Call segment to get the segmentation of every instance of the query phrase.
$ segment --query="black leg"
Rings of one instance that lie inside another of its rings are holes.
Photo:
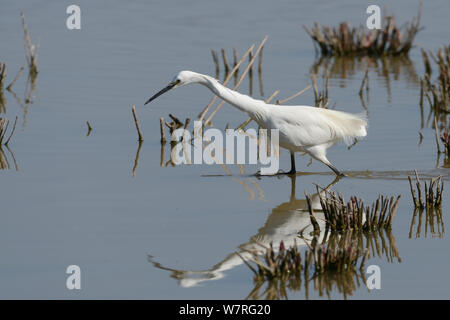
[[[342,173],[336,168],[330,164],[329,166],[327,163],[327,165],[337,176],[342,177],[347,176],[343,173]]]
[[[291,161],[291,170],[287,173],[290,174],[296,174],[295,160],[295,156],[294,152],[291,151],[290,153]]]

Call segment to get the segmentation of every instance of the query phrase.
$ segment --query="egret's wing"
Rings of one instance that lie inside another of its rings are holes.
[[[278,128],[280,131],[280,139],[284,139],[290,144],[303,147],[323,144],[333,142],[337,142],[343,139],[348,143],[354,137],[358,137],[365,136],[367,123],[363,116],[351,114],[339,111],[313,107],[301,106],[274,106],[270,111],[271,128]]]

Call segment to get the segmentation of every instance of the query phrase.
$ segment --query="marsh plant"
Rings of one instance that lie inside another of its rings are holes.
[[[348,56],[357,55],[380,56],[386,55],[395,56],[402,56],[407,55],[412,47],[416,35],[420,29],[420,25],[421,7],[418,13],[410,23],[406,23],[403,27],[398,27],[394,15],[389,16],[383,15],[384,17],[381,29],[374,29],[370,30],[365,26],[355,27],[351,27],[349,22],[343,22],[335,27],[321,26],[316,22],[311,29],[304,26],[304,28],[315,44],[319,49],[322,56]]]
[[[440,207],[442,203],[442,199],[444,187],[444,182],[440,176],[432,178],[428,183],[424,180],[423,189],[416,169],[415,172],[416,182],[414,187],[412,179],[409,175],[408,178],[412,197],[415,208],[423,209],[430,207]]]
[[[354,196],[350,198],[350,201],[346,202],[343,195],[332,191],[329,191],[320,196],[321,207],[325,217],[328,226],[333,230],[341,231],[342,230],[374,230],[380,228],[391,228],[399,203],[401,195],[397,196],[397,198],[380,195],[376,201],[370,206],[365,206],[363,199],[358,199]],[[314,215],[313,209],[309,207],[311,219],[313,219]]]

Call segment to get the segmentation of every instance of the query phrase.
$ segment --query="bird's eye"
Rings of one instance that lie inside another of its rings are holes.
[[[181,81],[182,80],[179,79],[175,80],[175,84],[179,84]]]

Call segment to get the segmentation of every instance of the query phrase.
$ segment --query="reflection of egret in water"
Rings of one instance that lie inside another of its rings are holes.
[[[237,251],[230,254],[224,259],[208,269],[199,271],[176,269],[164,266],[156,261],[153,257],[149,255],[149,261],[157,268],[170,271],[172,277],[178,280],[181,287],[192,287],[209,280],[217,280],[225,277],[225,272],[242,264],[246,261],[251,261],[254,253],[263,253],[272,244],[277,253],[281,241],[286,248],[298,245],[306,249],[306,245],[310,246],[314,238],[312,226],[306,199],[299,199],[295,198],[296,176],[292,176],[290,200],[281,204],[274,208],[265,223],[249,241],[239,246]],[[343,272],[327,272],[310,275],[307,267],[302,272],[302,276],[285,279],[276,278],[270,281],[254,279],[254,287],[246,298],[257,299],[276,299],[287,298],[287,289],[294,292],[300,290],[304,285],[306,298],[309,297],[310,283],[320,296],[329,295],[335,290],[342,294],[345,298],[362,285],[366,284],[363,270],[354,270]],[[395,240],[390,230],[384,228],[370,232],[350,232],[341,233],[329,232],[321,209],[319,193],[311,195],[312,205],[320,230],[317,241],[336,247],[343,248],[344,243],[351,241],[351,245],[355,246],[363,252],[368,251],[367,258],[375,257],[384,258],[389,262],[401,261]],[[321,192],[321,196],[340,180],[337,178]]]
[[[259,229],[257,234],[251,237],[249,241],[239,246],[237,251],[230,254],[224,259],[209,269],[200,271],[186,270],[179,270],[166,267],[157,262],[149,255],[149,261],[156,267],[161,269],[170,271],[173,278],[178,279],[181,287],[191,287],[208,280],[217,280],[225,277],[224,272],[243,264],[242,258],[248,261],[252,256],[252,251],[261,252],[272,243],[277,247],[282,240],[287,247],[293,246],[296,242],[297,245],[304,245],[312,240],[311,234],[313,229],[309,215],[306,199],[296,199],[295,194],[295,189],[296,176],[291,176],[291,191],[290,200],[281,204],[274,208],[263,226]],[[322,241],[325,233],[325,223],[323,214],[319,211],[321,207],[318,193],[311,195],[312,205],[316,211],[315,216],[321,230],[318,241]],[[327,190],[339,181],[337,177],[332,183],[325,188]],[[303,238],[298,237],[299,231],[303,231]]]
[[[415,208],[411,222],[410,230],[409,234],[409,238],[415,237],[416,238],[420,238],[423,231],[424,233],[424,237],[427,238],[428,236],[428,232],[430,232],[432,238],[442,238],[444,234],[444,223],[442,213],[442,209],[439,207],[428,207],[428,205],[425,209]],[[424,215],[425,217],[425,221],[423,221]],[[414,228],[415,230],[415,236],[414,233]]]

